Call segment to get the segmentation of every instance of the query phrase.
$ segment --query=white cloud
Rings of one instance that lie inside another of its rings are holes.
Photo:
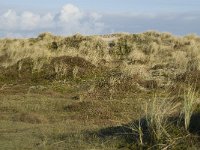
[[[18,22],[18,17],[15,11],[9,9],[9,10],[5,12],[1,17],[0,15],[0,19],[1,25],[0,23],[0,28],[11,29],[15,28],[16,26],[17,28]]]
[[[54,16],[50,13],[48,13],[46,14],[42,17],[42,20],[45,22],[52,22],[54,18]]]
[[[36,13],[31,11],[27,11],[19,13],[17,10],[8,10],[4,12],[0,11],[0,37],[13,36],[17,37],[24,36],[22,37],[32,36],[36,36],[42,32],[51,32],[55,34],[67,35],[76,33],[89,34],[103,34],[117,32],[142,32],[148,30],[154,30],[171,32],[177,34],[182,34],[195,33],[200,34],[200,28],[199,30],[200,22],[200,12],[172,13],[147,13],[143,12],[139,13],[135,12],[125,13],[112,13],[108,14],[93,12],[87,12],[83,11],[76,6],[71,4],[66,4],[56,13],[47,12],[45,13]]]
[[[39,26],[41,21],[40,15],[35,14],[31,12],[23,12],[21,16],[20,17],[20,25],[22,30],[32,30]]]
[[[27,11],[20,13],[18,13],[14,10],[9,10],[0,15],[0,31],[4,31],[0,35],[1,36],[14,35],[27,34],[23,36],[30,35],[31,32],[33,36],[39,32],[51,32],[59,34],[73,34],[78,32],[80,33],[87,34],[100,33],[104,28],[104,24],[100,21],[101,17],[101,15],[95,12],[87,13],[82,11],[77,7],[71,4],[66,4],[68,5],[63,6],[60,11],[56,14],[53,14],[48,12],[44,14],[38,14],[33,12]]]
[[[98,20],[102,18],[102,15],[95,12],[94,12],[90,14],[91,18],[95,20]]]
[[[103,23],[99,21],[101,15],[95,12],[87,13],[86,13],[82,11],[77,7],[71,4],[68,4],[63,7],[58,15],[59,22],[58,25],[62,29],[65,34],[71,34],[79,32],[80,33],[87,34],[100,33],[104,28],[104,27]],[[101,26],[99,25],[100,23],[101,25]]]
[[[59,18],[61,22],[66,23],[77,22],[83,17],[83,13],[79,10],[79,8],[71,4],[68,4],[64,6],[60,12]]]

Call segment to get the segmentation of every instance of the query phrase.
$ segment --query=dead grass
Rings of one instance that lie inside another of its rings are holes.
[[[198,147],[198,128],[194,122],[195,115],[191,112],[197,112],[193,108],[185,110],[190,113],[187,122],[188,131],[184,130],[184,125],[177,123],[179,118],[175,115],[182,109],[175,107],[185,100],[191,100],[193,97],[193,90],[188,93],[183,92],[188,90],[187,83],[196,83],[196,89],[199,89],[200,77],[199,69],[200,55],[199,51],[200,47],[200,39],[198,36],[190,35],[183,37],[176,37],[169,33],[160,33],[151,31],[139,34],[119,34],[96,36],[83,36],[78,34],[73,36],[67,37],[55,36],[49,33],[40,34],[37,38],[23,39],[0,39],[0,149],[34,149],[115,149],[121,147],[132,149],[144,148],[171,148],[173,149],[181,147],[186,149],[191,146]],[[95,136],[95,134],[85,135],[87,133],[96,132],[100,131],[106,127],[104,138]],[[125,135],[121,127],[127,126],[134,121],[132,128],[125,131],[132,131],[129,135]],[[145,104],[147,104],[146,114],[141,108]],[[191,117],[192,123],[188,122]],[[157,97],[153,93],[158,93]],[[200,93],[196,93],[197,98]],[[190,105],[185,104],[185,108]],[[192,126],[195,130],[191,131]]]

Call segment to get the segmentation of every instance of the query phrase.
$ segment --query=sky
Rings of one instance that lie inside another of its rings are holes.
[[[176,35],[185,35],[194,33],[200,35],[200,0],[97,0],[31,0],[0,0],[0,37],[34,37],[43,32],[51,32],[57,35],[70,35],[78,33],[87,35],[100,34],[107,34],[123,32],[138,33],[153,30],[163,32],[170,32]]]

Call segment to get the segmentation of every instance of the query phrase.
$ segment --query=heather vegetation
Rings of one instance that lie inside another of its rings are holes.
[[[175,36],[168,33],[161,33],[152,31],[139,34],[125,34],[125,33],[106,35],[85,36],[78,34],[69,37],[55,36],[49,33],[40,34],[37,38],[21,39],[0,39],[0,149],[109,149],[197,149],[200,145],[200,100],[199,96],[200,84],[200,38],[196,35],[189,35],[182,37]]]

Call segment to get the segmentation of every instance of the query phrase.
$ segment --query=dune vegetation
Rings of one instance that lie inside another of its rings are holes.
[[[151,31],[138,34],[118,33],[119,34],[85,36],[78,34],[67,37],[53,35],[50,33],[42,33],[37,38],[17,39],[0,39],[0,149],[86,149],[103,149],[107,150],[116,149],[196,149],[200,146],[200,76],[200,37],[196,35],[179,36],[175,36],[169,33],[162,33]]]

